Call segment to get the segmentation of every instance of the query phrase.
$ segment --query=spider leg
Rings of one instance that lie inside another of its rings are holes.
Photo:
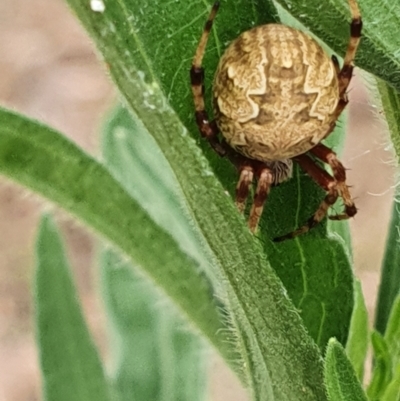
[[[250,166],[244,166],[240,168],[240,175],[238,183],[236,187],[236,197],[235,202],[238,209],[240,213],[243,213],[250,189],[253,180],[254,174],[254,169]]]
[[[320,186],[327,191],[327,194],[314,214],[308,220],[306,224],[292,232],[274,239],[274,242],[280,242],[284,240],[293,238],[308,231],[319,223],[326,215],[328,210],[336,201],[339,195],[339,193],[336,180],[322,168],[316,164],[309,156],[303,154],[294,158],[294,159],[307,174]]]
[[[354,66],[353,63],[360,40],[362,28],[362,21],[360,12],[356,0],[348,0],[351,12],[352,20],[350,26],[350,37],[342,68],[340,69],[339,63],[335,55],[332,56],[332,61],[338,78],[339,86],[339,101],[333,116],[333,121],[336,121],[348,103],[348,100],[346,92],[352,77],[353,70]],[[335,124],[332,125],[325,136],[325,138],[333,131]]]
[[[240,165],[236,165],[240,172],[240,177],[236,189],[236,196],[235,203],[240,213],[244,213],[245,206],[250,190],[251,185],[255,175],[257,179],[257,186],[254,197],[252,206],[249,217],[248,225],[253,234],[257,229],[260,218],[262,214],[263,208],[271,187],[274,181],[274,172],[264,164],[264,163],[242,157]]]
[[[355,56],[360,40],[362,28],[362,21],[360,11],[356,0],[349,0],[349,4],[351,12],[352,20],[350,26],[350,38],[344,60],[343,66],[338,75],[339,83],[339,91],[340,97],[343,97],[345,94],[351,79],[354,66],[353,63]]]
[[[274,174],[272,170],[268,167],[264,167],[257,173],[258,179],[257,186],[253,201],[253,204],[250,212],[248,224],[250,229],[253,233],[256,231],[264,206],[266,200],[271,187],[274,181]]]
[[[337,188],[343,200],[345,207],[344,213],[336,216],[332,216],[331,219],[338,220],[346,219],[353,216],[357,213],[357,209],[350,195],[349,188],[346,184],[346,173],[345,169],[343,165],[338,159],[336,153],[331,150],[331,149],[320,143],[312,149],[309,152],[316,156],[317,158],[330,165],[333,173],[334,178],[336,181]]]
[[[221,156],[225,156],[226,152],[226,148],[220,142],[217,136],[218,132],[218,129],[214,121],[210,122],[205,108],[204,95],[204,69],[202,66],[202,62],[206,46],[213,22],[219,7],[219,2],[215,2],[212,8],[207,21],[205,25],[194,57],[192,62],[192,66],[190,70],[190,75],[192,92],[195,106],[195,118],[201,134],[204,138],[208,140],[213,149]]]

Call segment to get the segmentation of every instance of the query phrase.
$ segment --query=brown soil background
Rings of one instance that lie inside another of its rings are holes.
[[[96,154],[99,128],[104,114],[115,101],[116,94],[95,55],[93,48],[86,35],[61,0],[1,0],[0,5],[0,103],[44,122],[65,133],[89,152]],[[32,273],[34,236],[40,212],[50,206],[35,196],[0,177],[0,401],[29,401],[40,400],[40,376],[32,329],[32,305],[30,287]],[[348,182],[353,185],[352,193],[356,199],[359,213],[351,223],[353,235],[356,274],[362,281],[364,291],[372,318],[393,193],[395,163],[385,125],[381,120],[373,99],[369,99],[364,87],[357,78],[353,81],[350,99],[348,133],[343,161],[348,170]],[[100,303],[94,292],[96,274],[92,259],[93,237],[63,213],[58,212],[58,220],[68,241],[68,251],[78,282],[80,293],[91,328],[100,348],[105,349],[104,321]],[[217,401],[246,399],[230,373],[216,360],[211,382],[212,400]]]

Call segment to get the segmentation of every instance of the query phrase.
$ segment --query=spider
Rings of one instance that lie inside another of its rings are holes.
[[[328,210],[340,196],[345,207],[341,214],[329,216],[333,220],[347,219],[354,216],[357,211],[348,189],[345,169],[332,150],[320,142],[332,132],[338,119],[348,102],[346,91],[352,76],[354,59],[361,35],[362,21],[356,0],[348,0],[351,12],[350,37],[342,68],[335,56],[329,58],[319,44],[305,33],[281,24],[269,24],[255,27],[243,33],[229,45],[219,62],[213,84],[213,107],[215,118],[211,122],[205,109],[204,92],[204,72],[202,61],[211,28],[220,3],[215,1],[203,30],[191,67],[190,76],[195,108],[195,118],[201,134],[219,155],[227,157],[238,169],[239,177],[236,189],[236,204],[239,211],[243,213],[253,179],[258,180],[248,221],[249,228],[254,233],[257,229],[264,205],[271,187],[280,184],[291,177],[293,160],[321,187],[326,191],[326,195],[316,211],[303,226],[290,233],[274,239],[279,241],[291,238],[308,231],[322,220],[327,214]],[[316,163],[316,159],[329,165],[332,170],[332,176]],[[218,137],[219,131],[224,138]]]

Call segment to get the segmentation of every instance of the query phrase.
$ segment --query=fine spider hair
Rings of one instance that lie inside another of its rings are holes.
[[[346,183],[346,171],[335,152],[320,142],[332,132],[340,115],[348,103],[347,90],[353,74],[353,63],[360,40],[362,28],[361,16],[356,0],[348,0],[352,19],[350,25],[350,36],[342,67],[334,55],[330,60],[318,44],[304,33],[279,24],[270,24],[257,27],[243,33],[230,45],[221,59],[214,79],[213,90],[214,118],[211,122],[205,109],[204,69],[202,63],[210,31],[219,7],[219,2],[214,3],[202,33],[190,70],[190,77],[195,109],[195,119],[201,134],[221,157],[228,157],[238,170],[239,178],[236,190],[236,204],[239,211],[243,213],[253,180],[257,182],[248,222],[251,232],[256,231],[270,188],[292,177],[292,159],[321,187],[326,191],[326,195],[316,211],[303,226],[292,232],[274,239],[279,242],[306,232],[319,223],[327,214],[329,208],[341,197],[344,205],[344,212],[328,217],[335,220],[347,219],[354,216],[357,211]],[[330,165],[332,175],[317,164],[317,160]]]

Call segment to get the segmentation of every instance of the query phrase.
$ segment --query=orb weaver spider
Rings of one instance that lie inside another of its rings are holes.
[[[236,190],[236,204],[239,211],[243,213],[253,180],[258,181],[248,222],[251,232],[256,231],[270,188],[290,178],[294,160],[321,187],[326,191],[326,195],[316,211],[303,226],[275,240],[279,241],[291,238],[308,231],[326,216],[329,208],[341,196],[344,206],[343,213],[328,217],[335,220],[349,219],[358,212],[347,187],[345,169],[333,151],[321,143],[333,130],[337,120],[349,101],[346,92],[352,77],[353,62],[361,36],[362,20],[356,0],[348,0],[351,12],[350,37],[342,68],[335,56],[329,57],[317,42],[305,33],[281,24],[270,24],[258,26],[243,33],[229,45],[219,62],[213,84],[213,107],[215,119],[210,121],[205,109],[204,90],[204,72],[202,62],[211,28],[219,6],[219,2],[214,3],[200,39],[191,67],[190,76],[195,108],[195,118],[201,134],[219,155],[228,157],[240,172]],[[316,163],[316,159],[331,166],[332,176]],[[222,133],[222,140],[217,136]]]

